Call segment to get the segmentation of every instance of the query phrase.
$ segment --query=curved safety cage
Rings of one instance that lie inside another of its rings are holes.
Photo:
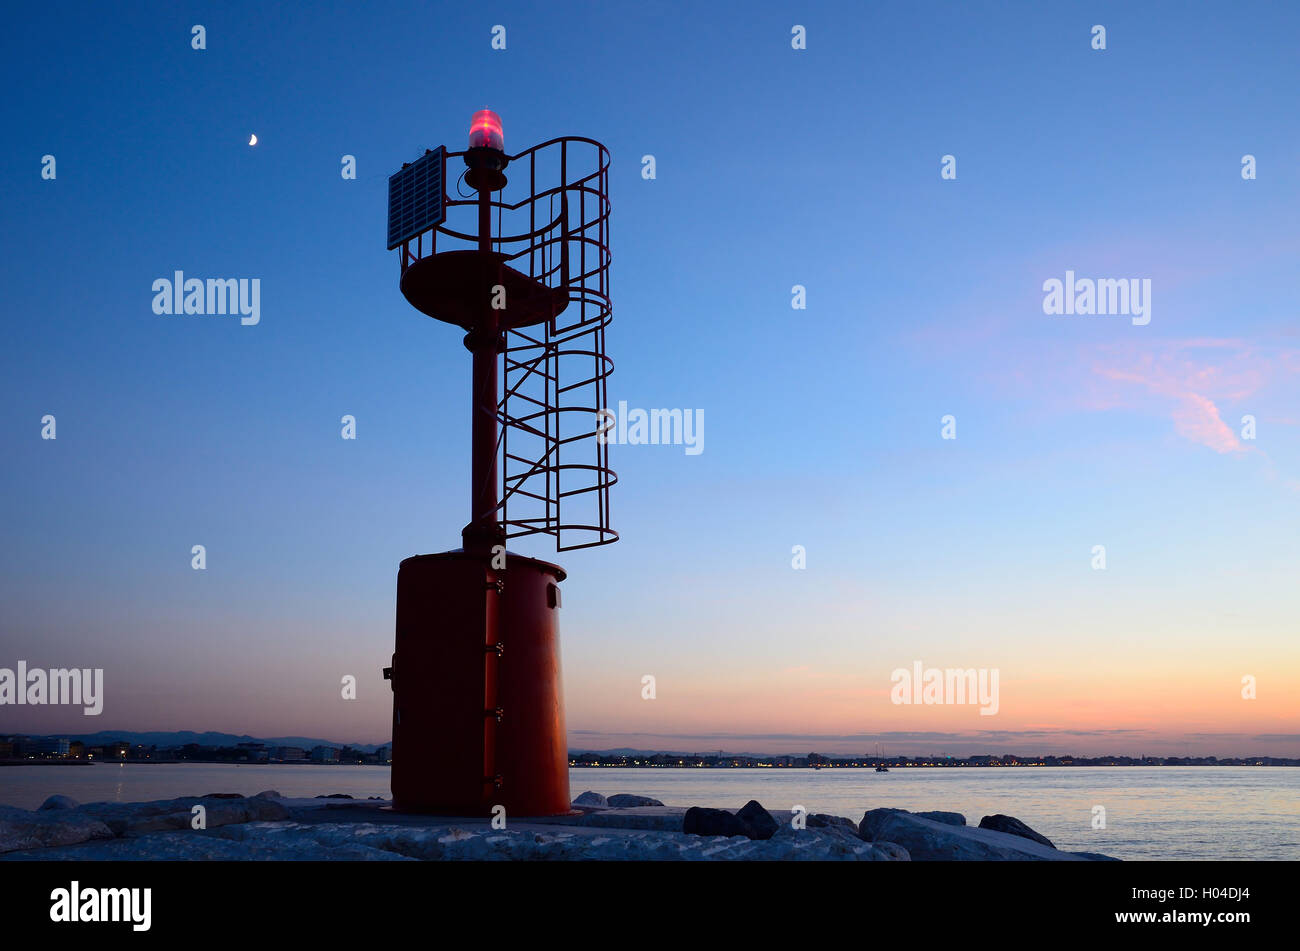
[[[501,489],[494,517],[505,539],[540,533],[554,536],[559,551],[609,544],[619,537],[610,526],[609,489],[618,479],[609,464],[609,447],[599,436],[602,410],[607,406],[607,380],[614,364],[605,351],[605,332],[611,321],[608,175],[610,154],[601,143],[582,137],[559,137],[508,157],[500,190],[494,185],[488,205],[493,219],[489,284],[504,298],[498,344],[502,382],[497,399],[497,473]],[[483,275],[465,273],[483,265],[470,251],[481,247],[482,202],[465,180],[465,153],[439,150],[424,157],[440,164],[444,217],[437,225],[400,243],[403,291],[420,310],[474,331],[474,320],[467,314],[437,312],[423,306],[408,286],[408,272],[427,283],[482,282]]]

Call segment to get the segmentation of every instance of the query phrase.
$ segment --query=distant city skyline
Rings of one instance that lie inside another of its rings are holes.
[[[1123,746],[1116,730],[1108,734],[1112,747],[1085,753],[1069,743],[1078,734],[1042,733],[1037,741],[1030,736],[1006,739],[993,730],[986,734],[910,737],[904,734],[740,736],[719,734],[663,735],[641,734],[609,734],[570,731],[569,752],[614,753],[631,749],[643,753],[706,755],[720,750],[730,755],[793,756],[812,752],[835,756],[867,756],[876,755],[889,756],[927,757],[942,756],[965,757],[978,755],[1120,757],[1216,757],[1224,759],[1258,757],[1300,758],[1283,753],[1268,752],[1266,747],[1294,742],[1297,737],[1203,736],[1171,743],[1156,739],[1136,751]],[[194,742],[203,738],[294,745],[332,745],[369,751],[391,745],[391,738],[363,741],[281,734],[237,734],[216,730],[111,730],[53,732],[3,730],[0,735],[46,736],[73,739],[95,736],[99,742],[145,736],[144,745],[175,746],[181,742],[167,737],[174,734],[192,734],[183,742]],[[1202,744],[1218,742],[1219,746],[1206,752]],[[1100,735],[1083,739],[1101,739]]]

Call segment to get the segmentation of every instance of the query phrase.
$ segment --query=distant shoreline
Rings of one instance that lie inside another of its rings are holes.
[[[1300,763],[1250,763],[1230,762],[1208,763],[1072,763],[1068,764],[1018,763],[904,763],[882,762],[888,771],[913,769],[971,769],[1142,768],[1298,768]],[[98,760],[52,758],[48,759],[0,759],[0,766],[65,766],[132,765],[170,766],[187,764],[204,765],[225,765],[241,767],[286,766],[391,767],[392,763],[314,763],[309,761],[237,762],[222,759],[150,760],[129,759],[121,760]],[[626,763],[570,763],[569,768],[605,769],[756,770],[876,770],[876,764],[770,765],[757,764],[731,765]]]
[[[1300,763],[1242,763],[1232,762],[1210,763],[1114,763],[1044,764],[1040,763],[994,764],[955,763],[949,764],[927,763],[885,763],[880,764],[890,769],[1000,769],[1111,768],[1174,768],[1187,767],[1210,768],[1300,768]],[[752,765],[718,766],[688,764],[612,763],[571,763],[569,768],[616,769],[691,769],[812,770],[834,769],[841,770],[875,770],[876,764],[847,765],[797,766]]]
[[[0,766],[31,766],[54,765],[62,766],[127,765],[145,765],[166,766],[192,764],[206,765],[255,766],[391,766],[390,763],[317,763],[306,761],[287,761],[265,762],[234,761],[219,759],[206,760],[196,759],[176,760],[108,759],[95,760],[71,758],[51,758],[49,759],[14,759],[0,760]]]

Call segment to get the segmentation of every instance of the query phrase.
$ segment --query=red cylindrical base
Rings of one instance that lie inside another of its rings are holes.
[[[506,569],[493,570],[491,557],[456,551],[408,558],[400,565],[397,592],[396,643],[391,675],[394,694],[392,787],[395,809],[448,815],[487,816],[497,804],[505,807],[508,816],[556,815],[571,810],[558,626],[559,588],[566,573],[556,565],[516,555],[506,555]]]

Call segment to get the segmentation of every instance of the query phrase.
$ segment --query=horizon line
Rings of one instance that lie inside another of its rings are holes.
[[[806,752],[795,751],[768,753],[715,751],[721,756],[764,758],[821,756],[829,760],[860,759],[940,758],[962,760],[978,756],[997,758],[1011,756],[1020,759],[1046,758],[1099,759],[1114,758],[1147,759],[1300,759],[1300,755],[1294,756],[1261,753],[1223,754],[1215,753],[1153,754],[1110,753],[1088,754],[1064,753],[972,753],[950,756],[945,753],[890,753],[863,751],[859,753],[821,753],[814,749]],[[348,747],[371,746],[375,747],[392,746],[392,738],[377,742],[343,741],[303,736],[284,735],[277,737],[266,737],[220,730],[122,730],[105,729],[84,733],[73,732],[49,733],[4,732],[0,736],[20,736],[59,739],[100,734],[191,734],[198,736],[208,733],[252,740],[297,739],[314,741],[321,745]],[[628,751],[635,754],[704,757],[715,755],[714,751],[656,749],[636,747],[608,747],[603,749],[567,746],[566,756],[588,753],[628,756]],[[785,735],[780,738],[799,738],[840,742],[851,741],[865,735]],[[1257,734],[1251,739],[1292,739],[1294,734]],[[579,730],[569,732],[609,736],[634,736],[648,734],[606,733]],[[733,738],[772,739],[779,735],[732,734]],[[953,742],[977,742],[979,737],[955,738],[948,734],[943,736]],[[1080,731],[1032,731],[1040,733],[1072,733],[1086,735],[1097,735]],[[705,739],[709,734],[675,735]],[[1105,733],[1120,733],[1137,731],[1114,730]],[[1183,734],[1203,737],[1215,734]],[[675,734],[657,734],[671,738]],[[727,734],[715,734],[719,739]]]

